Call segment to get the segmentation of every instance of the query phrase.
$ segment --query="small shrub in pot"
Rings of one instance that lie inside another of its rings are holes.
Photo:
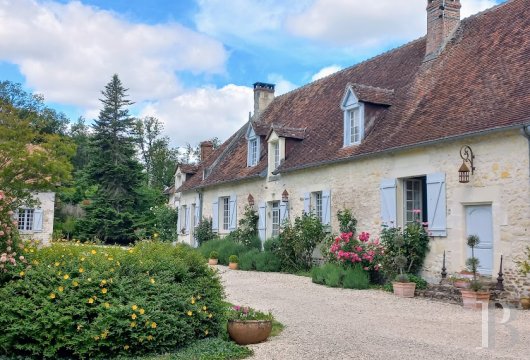
[[[237,255],[230,255],[229,260],[229,268],[233,270],[237,270],[238,268],[239,259]]]

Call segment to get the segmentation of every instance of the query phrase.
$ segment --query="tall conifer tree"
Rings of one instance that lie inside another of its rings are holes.
[[[94,133],[91,140],[93,155],[87,170],[90,181],[98,187],[97,192],[87,209],[86,217],[80,224],[80,229],[84,238],[96,238],[109,243],[128,243],[134,240],[134,229],[141,216],[138,209],[145,207],[145,201],[142,197],[142,186],[145,180],[141,165],[136,157],[134,131],[134,119],[129,115],[128,107],[133,104],[127,97],[127,90],[115,74],[102,92],[103,98],[99,100],[104,104],[98,118],[93,126]]]

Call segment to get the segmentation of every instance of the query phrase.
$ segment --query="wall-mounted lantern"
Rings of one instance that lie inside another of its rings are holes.
[[[288,190],[284,190],[282,194],[282,200],[283,202],[287,202],[289,201],[288,197],[289,195],[287,191]]]
[[[463,160],[463,164],[461,166],[459,170],[459,183],[469,183],[469,179],[470,171],[473,175],[475,170],[474,163],[474,159],[475,157],[471,149],[468,145],[464,145],[460,150],[460,155]]]
[[[253,207],[255,203],[254,200],[253,196],[250,193],[248,196],[248,203],[250,207]]]

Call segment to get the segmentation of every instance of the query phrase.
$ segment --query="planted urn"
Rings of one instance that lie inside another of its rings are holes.
[[[473,279],[470,281],[469,288],[460,290],[462,295],[463,307],[469,309],[476,310],[480,310],[489,303],[490,294],[489,291],[484,290],[482,283],[477,279],[477,271],[479,263],[479,259],[474,256],[474,249],[480,242],[478,235],[469,235],[467,239],[467,244],[471,249],[471,257],[467,260],[466,265],[473,275]]]
[[[229,258],[229,268],[233,270],[237,270],[238,268],[238,264],[239,260],[237,256],[238,255],[231,255]]]
[[[245,306],[233,306],[228,312],[228,321],[227,328],[230,338],[240,345],[256,344],[265,341],[270,336],[272,329],[272,323],[274,318],[271,313],[264,313]]]
[[[209,265],[217,265],[218,263],[218,256],[219,256],[218,252],[214,251],[212,251],[209,256],[209,262],[208,260]]]

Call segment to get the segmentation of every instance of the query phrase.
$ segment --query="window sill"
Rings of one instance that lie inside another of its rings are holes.
[[[280,174],[275,175],[273,174],[269,174],[268,179],[269,182],[277,181],[280,180],[281,176]]]

